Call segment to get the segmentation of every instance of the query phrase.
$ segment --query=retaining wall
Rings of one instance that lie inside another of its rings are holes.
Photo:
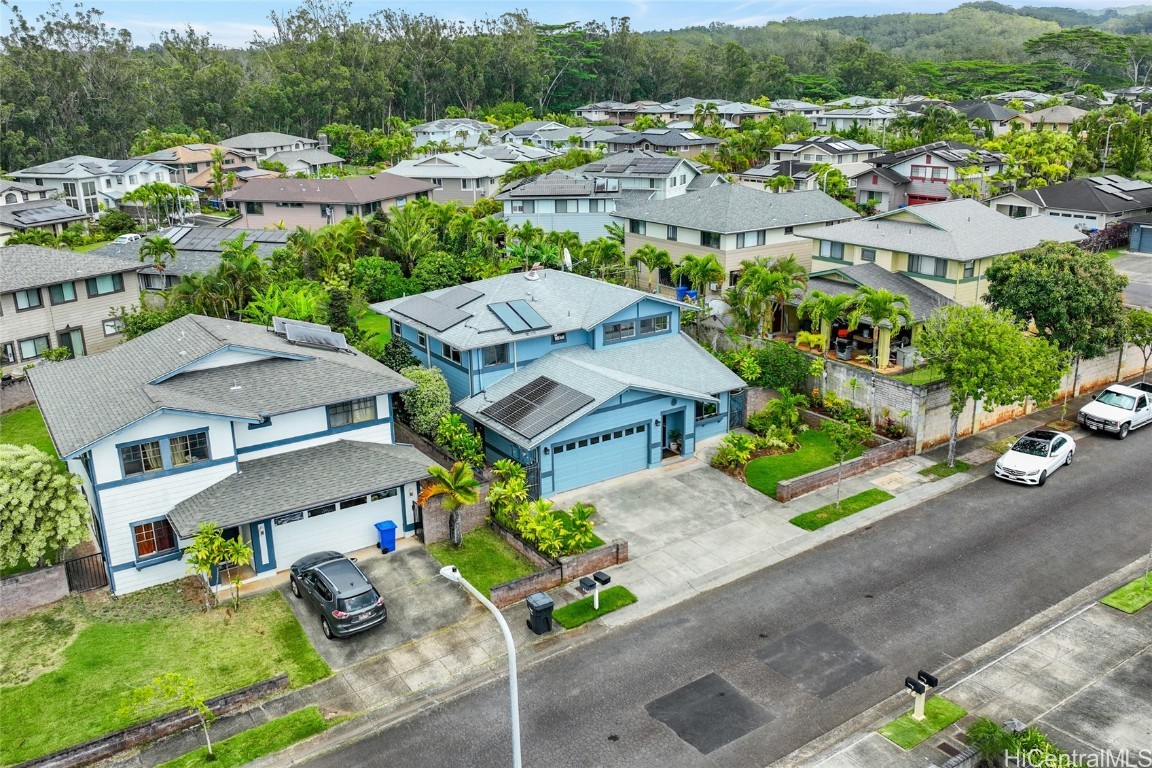
[[[5,413],[25,406],[35,402],[35,397],[30,384],[27,379],[21,376],[20,378],[13,378],[6,381],[0,387],[0,413]]]
[[[545,569],[516,580],[493,586],[490,590],[490,600],[499,608],[507,607],[537,592],[546,591],[560,586],[565,583],[628,560],[628,543],[622,539],[617,539],[600,547],[575,555],[561,557],[558,564],[549,566]]]
[[[67,597],[70,591],[65,566],[61,564],[19,574],[0,580],[0,619],[6,619],[25,614],[37,608],[50,604]]]

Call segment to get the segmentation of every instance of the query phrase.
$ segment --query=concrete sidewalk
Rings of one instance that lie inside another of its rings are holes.
[[[682,558],[673,570],[666,566],[666,554],[630,546],[630,562],[609,569],[613,582],[630,588],[640,601],[573,631],[556,630],[539,638],[526,628],[527,608],[522,602],[502,611],[514,634],[521,670],[537,661],[593,641],[602,634],[867,526],[878,520],[948,492],[990,473],[985,464],[996,457],[986,446],[1009,436],[1017,435],[1060,417],[1059,405],[960,440],[956,456],[973,465],[972,471],[941,479],[921,475],[919,471],[942,460],[946,447],[897,461],[843,481],[843,498],[871,488],[884,488],[896,498],[809,533],[786,523],[794,516],[833,502],[836,487],[824,488],[783,505],[763,496],[763,506],[735,527],[708,535],[732,541],[731,552],[719,558],[716,547],[696,547],[685,541]],[[359,664],[338,671],[325,680],[268,701],[251,710],[219,719],[211,729],[214,742],[279,716],[316,704],[325,714],[356,715],[353,719],[254,765],[279,766],[292,765],[325,750],[507,674],[506,654],[497,623],[486,613],[436,631]],[[191,730],[159,741],[129,756],[109,761],[107,765],[149,768],[203,746],[203,734]],[[558,607],[581,597],[572,584],[550,591]],[[775,532],[771,540],[759,539],[749,548],[746,530],[757,527]],[[686,472],[685,462],[656,471]],[[1084,396],[1068,406],[1070,413],[1089,398]]]

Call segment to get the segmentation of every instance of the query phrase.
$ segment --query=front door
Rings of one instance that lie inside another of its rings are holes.
[[[58,346],[63,347],[68,349],[72,358],[76,358],[86,355],[82,329],[80,328],[73,328],[58,332]]]

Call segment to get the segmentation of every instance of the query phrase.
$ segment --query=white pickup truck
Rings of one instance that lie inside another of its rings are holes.
[[[1126,438],[1130,430],[1152,423],[1152,384],[1141,382],[1132,386],[1116,385],[1109,386],[1092,401],[1080,410],[1077,417],[1078,422],[1088,429],[1104,431],[1112,433],[1120,440]]]

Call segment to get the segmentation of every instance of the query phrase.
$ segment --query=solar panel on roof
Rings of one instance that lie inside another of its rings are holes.
[[[509,302],[502,302],[489,305],[489,309],[496,315],[511,333],[523,333],[529,331],[541,330],[551,327],[525,300],[513,300]]]
[[[481,410],[481,414],[511,429],[524,437],[531,439],[594,401],[592,397],[542,375],[493,404]]]
[[[343,333],[335,332],[325,329],[319,329],[289,322],[284,325],[286,338],[291,343],[342,351],[350,350]]]
[[[443,294],[435,298],[435,300],[455,308],[459,308],[479,297],[484,296],[481,292],[467,286],[461,285],[455,287]]]
[[[437,301],[426,296],[419,295],[412,297],[393,308],[395,312],[438,331],[444,331],[472,317],[472,315],[457,308]]]
[[[273,330],[275,333],[282,334],[286,333],[286,327],[291,324],[316,330],[331,331],[330,326],[323,324],[314,323],[298,320],[273,316]]]

